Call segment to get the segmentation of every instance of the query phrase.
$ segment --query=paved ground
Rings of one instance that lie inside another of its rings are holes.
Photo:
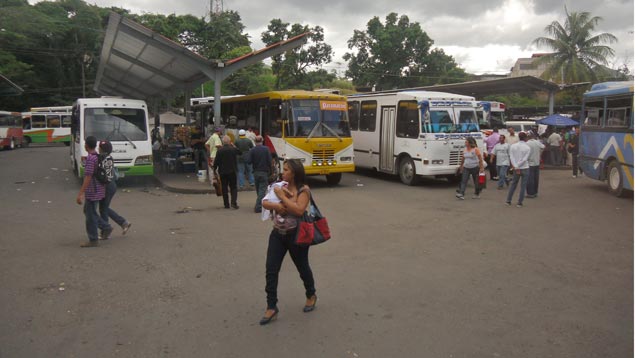
[[[255,192],[240,193],[240,211],[224,210],[219,198],[209,195],[183,195],[138,182],[125,182],[112,205],[134,224],[126,238],[119,234],[96,249],[80,249],[77,245],[85,239],[81,207],[73,203],[80,183],[70,175],[66,147],[39,147],[0,152],[0,192],[2,233],[0,237],[0,357],[537,357],[633,357],[633,200],[610,197],[603,184],[584,178],[572,179],[567,171],[543,171],[540,198],[526,201],[524,209],[504,206],[504,192],[488,189],[480,200],[456,201],[453,186],[441,181],[427,181],[415,187],[404,186],[395,178],[364,173],[345,175],[340,186],[330,189],[320,177],[310,183],[319,206],[329,219],[335,236],[330,243],[312,248],[310,256],[318,290],[318,310],[309,314],[302,313],[303,288],[291,261],[286,259],[280,281],[280,320],[261,328],[257,321],[265,309],[264,264],[269,223],[263,223],[252,211]]]

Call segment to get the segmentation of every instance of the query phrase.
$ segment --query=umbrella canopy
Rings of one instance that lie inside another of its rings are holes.
[[[579,126],[578,122],[568,117],[563,116],[559,114],[554,114],[537,121],[535,122],[538,124],[549,125],[558,127]]]

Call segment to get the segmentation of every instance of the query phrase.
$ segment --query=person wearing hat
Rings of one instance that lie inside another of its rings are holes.
[[[240,153],[241,153],[238,158],[238,183],[239,189],[243,189],[245,185],[245,173],[250,186],[254,186],[254,178],[251,165],[248,164],[247,158],[251,149],[255,146],[250,139],[246,137],[246,132],[244,129],[240,129],[238,133],[239,137],[235,142],[235,146],[239,149]]]
[[[205,146],[209,154],[209,167],[213,167],[215,157],[218,149],[222,147],[222,142],[220,138],[221,128],[216,126],[213,133],[205,144]]]

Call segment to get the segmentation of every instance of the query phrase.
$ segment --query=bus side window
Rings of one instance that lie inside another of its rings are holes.
[[[23,119],[23,129],[31,129],[31,118],[29,117],[27,117]]]
[[[364,101],[361,103],[360,118],[359,129],[362,131],[375,132],[376,126],[376,121],[377,101]]]
[[[359,130],[359,102],[355,101],[353,102],[349,102],[348,105],[348,113],[350,126],[350,130],[355,130],[355,131]]]
[[[32,128],[45,128],[46,126],[46,117],[43,115],[32,115],[31,124],[32,122]]]

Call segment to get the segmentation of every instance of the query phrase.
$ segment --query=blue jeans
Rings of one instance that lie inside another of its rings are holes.
[[[98,229],[105,229],[110,228],[110,225],[101,218],[97,213],[97,207],[100,201],[95,201],[85,200],[84,203],[85,225],[87,234],[90,241],[98,241]]]
[[[527,190],[526,188],[527,195],[529,195],[534,196],[538,194],[539,180],[540,166],[530,166],[527,184]]]
[[[117,190],[116,182],[113,179],[110,183],[106,185],[106,190],[105,197],[100,202],[100,207],[99,212],[102,219],[104,221],[107,223],[109,218],[116,222],[119,226],[123,227],[123,225],[127,223],[126,219],[121,216],[110,208],[111,201],[115,194]]]
[[[497,184],[499,188],[501,188],[506,184],[507,178],[507,174],[509,167],[509,165],[499,165],[498,167],[497,165],[497,170],[499,179]]]
[[[249,164],[241,159],[239,159],[238,162],[238,186],[240,187],[244,187],[245,181],[245,173],[247,174],[247,178],[250,184],[250,185],[254,185],[254,177],[251,164]]]
[[[514,174],[513,176],[512,183],[509,189],[506,202],[511,203],[514,193],[517,187],[519,181],[521,182],[520,189],[518,204],[522,204],[524,199],[526,190],[529,173],[529,169],[520,169],[520,174],[517,173],[517,170],[514,170]]]
[[[475,195],[479,195],[481,190],[480,186],[478,182],[479,172],[479,166],[474,168],[463,168],[462,173],[462,178],[459,191],[461,195],[464,195],[469,177],[472,176],[473,178],[475,189]]]
[[[268,185],[268,180],[269,176],[267,172],[259,171],[255,171],[254,176],[255,188],[257,193],[257,197],[255,206],[255,210],[258,211],[262,210],[262,200],[266,193]]]

